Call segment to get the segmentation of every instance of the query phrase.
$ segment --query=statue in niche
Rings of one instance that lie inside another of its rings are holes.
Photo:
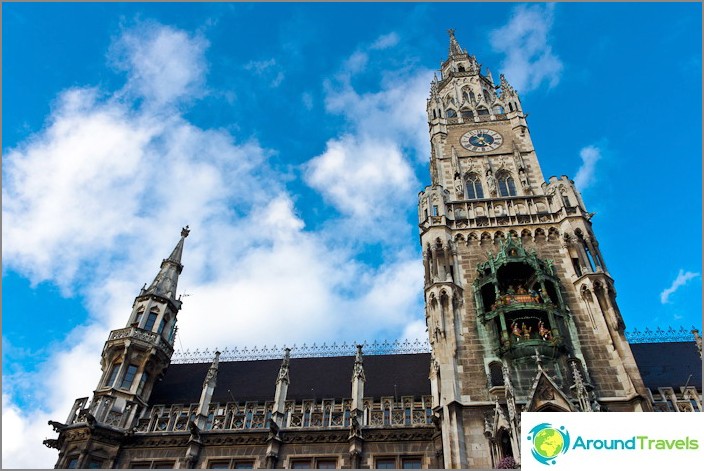
[[[492,172],[487,172],[487,185],[489,189],[491,194],[494,195],[496,194],[496,181],[494,177],[491,173]]]
[[[522,327],[521,328],[523,335],[523,336],[526,340],[531,338],[530,337],[530,336],[532,328],[531,326],[526,326],[526,324],[524,323],[522,323]]]
[[[513,335],[514,335],[516,341],[520,341],[522,334],[521,330],[516,322],[514,321],[511,326]]]
[[[540,336],[543,340],[547,341],[551,339],[551,334],[550,330],[546,328],[543,321],[539,321],[539,327],[538,331]]]
[[[463,189],[463,185],[460,176],[459,172],[456,172],[454,178],[454,182],[456,194],[458,198],[462,198],[464,194]]]

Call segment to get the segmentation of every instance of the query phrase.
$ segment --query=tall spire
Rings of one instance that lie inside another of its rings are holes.
[[[190,234],[189,226],[185,226],[181,232],[181,237],[169,257],[163,260],[159,272],[149,287],[140,294],[151,294],[167,298],[174,301],[178,281],[178,277],[183,268],[181,260],[185,238]]]
[[[456,30],[452,29],[449,29],[448,31],[450,38],[449,52],[449,56],[451,56],[459,54],[463,54],[464,52],[457,41],[454,34]]]

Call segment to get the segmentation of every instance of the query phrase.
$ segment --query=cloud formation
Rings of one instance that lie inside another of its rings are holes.
[[[563,68],[561,60],[554,54],[549,39],[549,34],[554,18],[555,4],[545,5],[520,5],[515,8],[507,24],[491,32],[490,41],[492,47],[495,51],[506,55],[500,67],[510,83],[520,92],[529,92],[538,88],[545,82],[550,88],[558,84]]]
[[[700,273],[692,272],[688,271],[686,272],[681,268],[677,276],[670,287],[663,290],[660,294],[660,300],[662,304],[667,304],[671,295],[675,293],[678,289],[684,286],[691,280],[696,278],[700,276]]]
[[[580,151],[580,156],[582,163],[576,173],[574,180],[576,186],[579,190],[583,190],[589,187],[594,182],[595,176],[596,163],[601,159],[601,151],[597,146],[592,145],[584,147]]]

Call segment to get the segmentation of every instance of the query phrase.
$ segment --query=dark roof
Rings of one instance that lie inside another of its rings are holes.
[[[652,390],[662,387],[671,387],[678,391],[680,387],[688,383],[691,386],[696,386],[700,391],[702,387],[702,361],[695,343],[691,341],[686,342],[637,343],[630,345],[637,364],[646,387]]]
[[[430,366],[430,353],[417,354],[371,355],[364,357],[365,383],[365,397],[400,396],[412,396],[417,397],[430,394],[429,370]],[[289,373],[290,382],[286,400],[326,399],[331,398],[351,398],[351,380],[354,362],[354,356],[342,357],[291,358]],[[240,402],[253,401],[273,401],[276,380],[282,360],[224,361],[219,363],[217,382],[212,401],[223,403],[234,401]],[[150,398],[149,404],[187,404],[198,403],[209,363],[192,364],[171,364],[162,381],[156,384]]]

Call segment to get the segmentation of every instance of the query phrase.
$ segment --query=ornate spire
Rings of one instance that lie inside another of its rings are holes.
[[[187,225],[181,232],[181,237],[179,241],[168,258],[163,260],[161,264],[160,270],[154,280],[148,288],[144,289],[141,295],[148,294],[152,294],[166,298],[170,300],[175,300],[175,295],[178,281],[178,277],[182,270],[181,259],[183,251],[184,240],[189,235],[190,231]]]
[[[359,379],[365,382],[365,376],[363,364],[362,345],[357,345],[357,351],[355,357],[355,361],[353,371],[352,380]]]
[[[280,369],[278,375],[277,379],[277,383],[284,381],[290,382],[289,376],[289,372],[290,354],[291,348],[286,348]]]
[[[449,56],[457,55],[459,54],[463,54],[464,52],[457,41],[454,34],[456,30],[452,29],[449,29],[448,31],[450,38],[449,52]]]
[[[579,368],[577,361],[572,361],[571,364],[575,390],[580,409],[583,412],[593,412],[589,399],[589,393],[586,388],[581,374]]]

